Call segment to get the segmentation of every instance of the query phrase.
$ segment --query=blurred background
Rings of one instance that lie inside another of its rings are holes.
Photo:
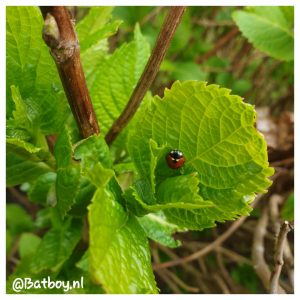
[[[181,23],[174,37],[160,71],[151,88],[153,94],[162,96],[165,88],[170,87],[175,80],[202,80],[231,89],[233,94],[241,95],[247,103],[254,104],[257,112],[257,128],[267,139],[270,165],[275,168],[275,174],[272,179],[273,183],[267,194],[259,196],[251,216],[235,222],[228,222],[200,232],[179,233],[175,237],[181,241],[181,246],[172,249],[151,241],[152,256],[156,279],[161,293],[219,293],[223,294],[234,293],[267,293],[266,282],[274,264],[275,237],[284,219],[293,222],[294,218],[294,69],[293,62],[285,62],[274,59],[256,49],[242,36],[231,17],[232,12],[242,7],[188,7]],[[135,24],[139,23],[142,31],[153,48],[158,33],[167,11],[165,7],[114,7],[113,18],[123,20],[117,34],[109,39],[111,53],[121,44],[132,39]],[[284,262],[280,284],[288,293],[293,293],[294,245],[294,232],[290,232],[284,248]],[[33,209],[20,191],[14,188],[9,188],[7,197],[13,202],[22,203],[28,211]],[[81,7],[69,7],[77,22],[87,13],[89,8]],[[176,266],[158,268],[154,267],[168,261],[180,261]],[[13,249],[9,250],[8,260],[13,258]],[[261,254],[257,249],[263,249]]]

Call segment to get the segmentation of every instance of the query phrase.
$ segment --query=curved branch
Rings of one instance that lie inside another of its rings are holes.
[[[169,46],[173,36],[180,22],[186,7],[171,7],[165,20],[163,24],[155,45],[147,64],[140,79],[131,96],[127,105],[119,117],[114,123],[105,137],[106,141],[110,146],[117,136],[129,122],[131,120],[138,108],[148,89],[149,89],[159,70],[160,65],[164,57]]]

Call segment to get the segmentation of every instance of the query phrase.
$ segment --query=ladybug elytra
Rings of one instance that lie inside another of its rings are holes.
[[[185,158],[183,154],[180,150],[172,150],[167,154],[166,159],[169,167],[173,169],[177,169],[181,167],[182,167],[185,162]]]

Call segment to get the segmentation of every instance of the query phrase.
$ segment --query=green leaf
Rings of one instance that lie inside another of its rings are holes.
[[[168,247],[174,248],[180,246],[181,244],[180,240],[175,240],[172,236],[175,232],[184,231],[186,230],[177,226],[167,221],[165,216],[161,213],[151,213],[142,217],[138,218],[140,224],[146,233],[147,236],[153,240],[162,244]]]
[[[101,136],[93,135],[77,143],[74,148],[74,157],[76,160],[81,162],[82,171],[82,175],[89,181],[90,185],[86,186],[88,193],[92,196],[90,192],[91,185],[98,188],[105,186],[114,175],[114,171],[111,169],[112,165],[112,161],[109,149],[103,137]],[[80,198],[76,200],[81,202]],[[93,192],[96,190],[93,188]],[[91,197],[88,198],[90,201]]]
[[[43,134],[50,134],[59,132],[65,119],[68,108],[55,65],[47,47],[42,38],[43,19],[38,7],[14,6],[6,7],[6,79],[7,101],[7,116],[10,118],[15,105],[12,100],[12,96],[10,88],[13,85],[18,87],[21,95],[25,103],[25,107],[31,107],[34,111],[34,127],[40,129]]]
[[[49,151],[45,149],[40,147],[36,147],[32,144],[19,139],[11,138],[7,138],[6,141],[6,148],[7,152],[9,152],[19,156],[26,160],[34,162],[44,162],[48,164],[48,165],[52,167],[54,166],[54,162],[53,158],[49,152]]]
[[[74,158],[81,161],[83,168],[90,168],[94,166],[97,162],[101,162],[102,165],[107,168],[112,167],[112,161],[109,149],[102,135],[96,136],[98,135],[93,135],[77,143],[74,147]]]
[[[113,8],[108,6],[104,7],[92,7],[89,11],[88,15],[84,19],[80,21],[76,27],[76,31],[80,42],[80,48],[82,52],[94,45],[107,38],[115,34],[119,26],[123,22],[118,20],[111,22],[111,13]]]
[[[52,172],[50,172],[42,175],[31,185],[28,194],[29,199],[34,202],[41,204],[46,205],[46,203],[49,191],[52,185],[54,185],[56,181],[56,173]]]
[[[240,10],[234,12],[232,16],[244,36],[260,50],[277,59],[289,61],[294,59],[294,38],[292,29],[290,27],[290,19],[286,20],[286,14],[277,6],[271,6],[265,7],[262,6],[258,7],[250,7],[244,11]]]
[[[293,221],[294,221],[294,193],[291,193],[285,202],[283,207],[281,211],[281,216],[284,220]]]
[[[7,227],[10,231],[12,235],[18,234],[23,232],[30,231],[33,229],[33,225],[34,225],[32,220],[28,213],[20,206],[16,204],[7,204],[6,207],[6,221]]]
[[[54,272],[58,271],[64,262],[69,258],[78,242],[80,239],[82,231],[82,221],[69,218],[63,223],[59,226],[54,227],[49,230],[45,235],[42,240],[35,253],[31,265],[31,269],[33,273],[38,273],[44,270],[50,270]]]
[[[164,98],[155,97],[149,104],[144,113],[140,115],[135,127],[129,134],[128,150],[135,165],[140,178],[130,190],[126,191],[125,196],[129,208],[140,215],[161,207],[166,213],[167,218],[173,223],[192,229],[201,229],[213,226],[216,221],[221,222],[234,219],[242,215],[247,215],[252,208],[248,205],[255,197],[256,193],[265,192],[271,183],[266,177],[273,175],[273,169],[269,167],[265,141],[255,128],[254,124],[256,115],[252,106],[243,102],[241,98],[230,94],[229,90],[213,85],[207,85],[202,82],[188,81],[183,83],[175,82],[170,90],[166,90]],[[169,168],[165,158],[166,154],[173,149],[180,149],[184,154],[186,161],[182,168],[175,170]]]
[[[58,138],[54,148],[54,152],[57,164],[56,192],[57,201],[57,205],[60,213],[63,218],[75,202],[75,198],[79,190],[80,184],[80,171],[81,173],[80,165],[73,160],[73,152],[71,138],[69,130],[66,127],[65,129]]]
[[[138,26],[136,26],[134,34],[134,40],[128,44],[124,44],[111,55],[102,60],[101,65],[99,65],[93,76],[90,80],[88,78],[88,84],[93,104],[98,120],[101,120],[101,131],[105,134],[126,106],[131,94],[139,79],[146,64],[150,51],[148,43],[142,35]]]
[[[112,192],[105,188],[99,188],[95,194],[92,203],[89,207],[90,245],[90,262],[93,276],[98,283],[102,284],[107,293],[156,293],[157,290],[151,266],[151,260],[148,243],[146,236],[135,217],[125,212],[120,204],[116,201]]]
[[[51,169],[44,163],[38,163],[25,160],[18,156],[8,153],[7,152],[6,159],[6,184],[8,187],[17,185],[34,180],[44,173],[51,171]]]
[[[41,238],[34,234],[30,233],[23,233],[20,238],[19,243],[19,254],[21,259],[25,258],[23,257],[34,255],[35,252],[41,242]]]

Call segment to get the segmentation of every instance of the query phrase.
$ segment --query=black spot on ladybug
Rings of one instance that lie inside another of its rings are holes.
[[[173,169],[177,169],[181,167],[182,167],[185,162],[185,158],[183,154],[180,150],[172,150],[167,154],[166,159],[168,166]]]

